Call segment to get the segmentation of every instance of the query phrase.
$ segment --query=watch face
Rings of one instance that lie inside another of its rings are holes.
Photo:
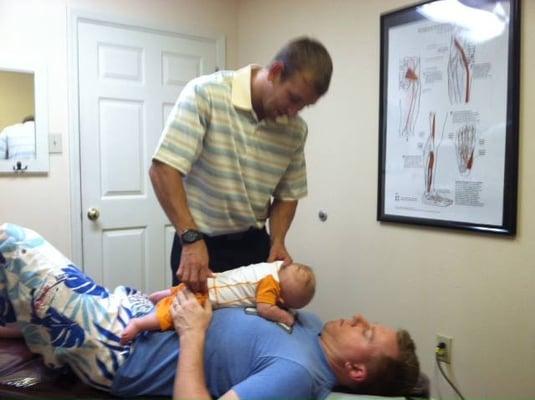
[[[186,230],[181,236],[182,242],[188,244],[193,243],[203,238],[201,232],[194,230]]]

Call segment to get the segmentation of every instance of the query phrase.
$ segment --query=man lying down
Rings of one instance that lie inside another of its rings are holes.
[[[138,291],[124,287],[109,291],[86,276],[57,250],[35,232],[12,224],[2,224],[0,228],[0,327],[14,322],[31,350],[42,355],[46,364],[51,367],[69,365],[82,380],[93,387],[121,396],[160,395],[199,399],[217,397],[228,399],[324,399],[334,386],[343,386],[355,392],[382,395],[405,395],[413,388],[419,374],[419,366],[413,341],[407,332],[368,322],[362,315],[323,323],[312,313],[300,312],[292,333],[288,333],[274,323],[236,308],[220,309],[212,313],[210,302],[200,305],[189,291],[179,293],[172,309],[173,319],[177,332],[145,332],[128,345],[120,345],[120,335],[130,319],[152,312],[153,304]]]

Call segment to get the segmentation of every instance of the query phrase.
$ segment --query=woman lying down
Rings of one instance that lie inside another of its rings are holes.
[[[325,398],[334,386],[343,386],[354,392],[384,395],[408,395],[419,376],[419,366],[413,342],[406,330],[395,330],[380,324],[370,323],[360,315],[323,323],[316,315],[303,311],[299,311],[291,334],[267,319],[247,314],[241,308],[223,308],[213,312],[209,300],[202,307],[189,290],[179,291],[170,311],[176,331],[150,331],[141,333],[131,342],[121,342],[121,335],[131,319],[153,313],[154,306],[147,297],[134,289],[119,287],[111,291],[95,283],[37,233],[17,225],[3,224],[0,228],[0,322],[4,334],[14,334],[13,325],[5,329],[6,323],[16,323],[30,350],[43,356],[45,364],[53,368],[69,365],[82,380],[93,387],[121,396],[159,395],[183,398],[209,399],[213,396],[229,399],[293,398]]]

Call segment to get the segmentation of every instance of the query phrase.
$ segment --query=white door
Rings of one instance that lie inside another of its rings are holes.
[[[85,272],[98,282],[112,288],[118,285],[129,285],[145,291],[159,290],[171,284],[169,258],[174,230],[158,204],[148,176],[148,169],[164,123],[180,91],[188,80],[200,75],[213,72],[216,68],[216,41],[121,25],[80,20],[78,27],[78,54],[79,112],[83,262]],[[89,210],[93,211],[92,220],[88,214]]]

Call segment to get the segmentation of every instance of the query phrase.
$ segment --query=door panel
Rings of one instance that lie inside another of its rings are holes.
[[[80,20],[78,24],[78,65],[80,132],[80,143],[83,261],[85,271],[98,282],[107,286],[128,285],[147,291],[159,290],[171,284],[169,261],[174,229],[159,206],[148,177],[148,169],[166,119],[180,91],[189,80],[197,76],[215,71],[217,50],[216,41],[94,21]],[[90,220],[86,214],[91,207],[99,211],[98,219]]]

